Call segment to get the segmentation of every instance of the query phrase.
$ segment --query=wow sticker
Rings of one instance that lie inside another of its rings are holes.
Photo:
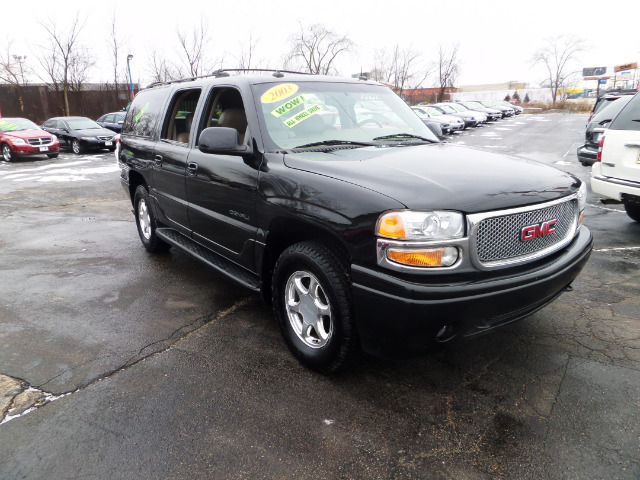
[[[313,115],[318,113],[318,112],[322,111],[322,107],[319,105],[313,105],[305,110],[287,119],[283,122],[287,127],[291,128],[295,126]]]
[[[294,84],[289,83],[287,84],[283,84],[277,85],[271,88],[264,93],[261,98],[261,103],[273,103],[289,97],[298,91],[298,86]]]
[[[298,96],[291,99],[285,103],[281,105],[271,112],[274,117],[278,118],[297,107],[303,104],[306,100],[305,96],[306,95],[302,94]]]

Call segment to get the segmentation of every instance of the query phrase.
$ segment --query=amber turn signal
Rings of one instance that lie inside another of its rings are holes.
[[[380,220],[378,226],[378,234],[385,237],[392,238],[405,238],[405,232],[404,223],[402,217],[397,213],[392,213],[383,216]]]
[[[417,249],[390,249],[388,252],[388,258],[393,261],[404,265],[420,267],[447,267],[452,265],[458,260],[458,250],[454,247],[439,247],[441,248]]]

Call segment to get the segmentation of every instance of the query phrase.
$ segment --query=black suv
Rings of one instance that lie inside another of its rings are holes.
[[[273,305],[283,337],[294,355],[308,367],[327,373],[340,368],[360,346],[369,353],[383,355],[421,351],[438,342],[474,336],[528,315],[548,304],[570,285],[586,263],[592,247],[591,233],[581,224],[586,200],[586,185],[572,175],[541,164],[439,142],[429,129],[396,94],[378,82],[276,72],[271,75],[232,75],[222,71],[208,77],[154,85],[137,94],[126,116],[122,131],[119,158],[122,184],[130,197],[141,242],[150,253],[177,247],[264,296]]]

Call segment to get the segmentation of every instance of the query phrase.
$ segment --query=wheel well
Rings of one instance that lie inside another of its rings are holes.
[[[317,226],[304,222],[288,219],[277,219],[271,224],[266,241],[266,246],[263,257],[261,275],[262,279],[262,294],[265,301],[270,304],[271,302],[271,288],[273,269],[278,258],[285,249],[294,244],[305,241],[315,241],[323,244],[332,246],[334,251],[341,255],[348,267],[350,264],[350,257],[347,249],[341,241],[333,234]]]
[[[131,203],[133,204],[135,192],[139,185],[144,185],[148,189],[147,183],[142,175],[138,172],[131,170],[129,172],[129,185],[128,185]]]

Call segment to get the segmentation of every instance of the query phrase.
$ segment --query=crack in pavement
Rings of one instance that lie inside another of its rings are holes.
[[[24,380],[11,377],[7,375],[0,374],[0,425],[25,415],[51,402],[78,392],[85,389],[98,382],[109,378],[120,372],[127,370],[150,358],[170,350],[183,340],[187,339],[201,330],[251,302],[253,297],[248,297],[217,314],[214,318],[195,329],[180,337],[164,349],[151,352],[131,362],[137,355],[132,357],[122,366],[109,371],[100,376],[73,390],[56,395],[34,387]],[[170,337],[162,341],[154,342],[140,349],[139,354],[152,345],[171,340],[185,325],[172,333]],[[50,379],[42,385],[45,385],[54,379]],[[189,325],[197,323],[199,319]]]

